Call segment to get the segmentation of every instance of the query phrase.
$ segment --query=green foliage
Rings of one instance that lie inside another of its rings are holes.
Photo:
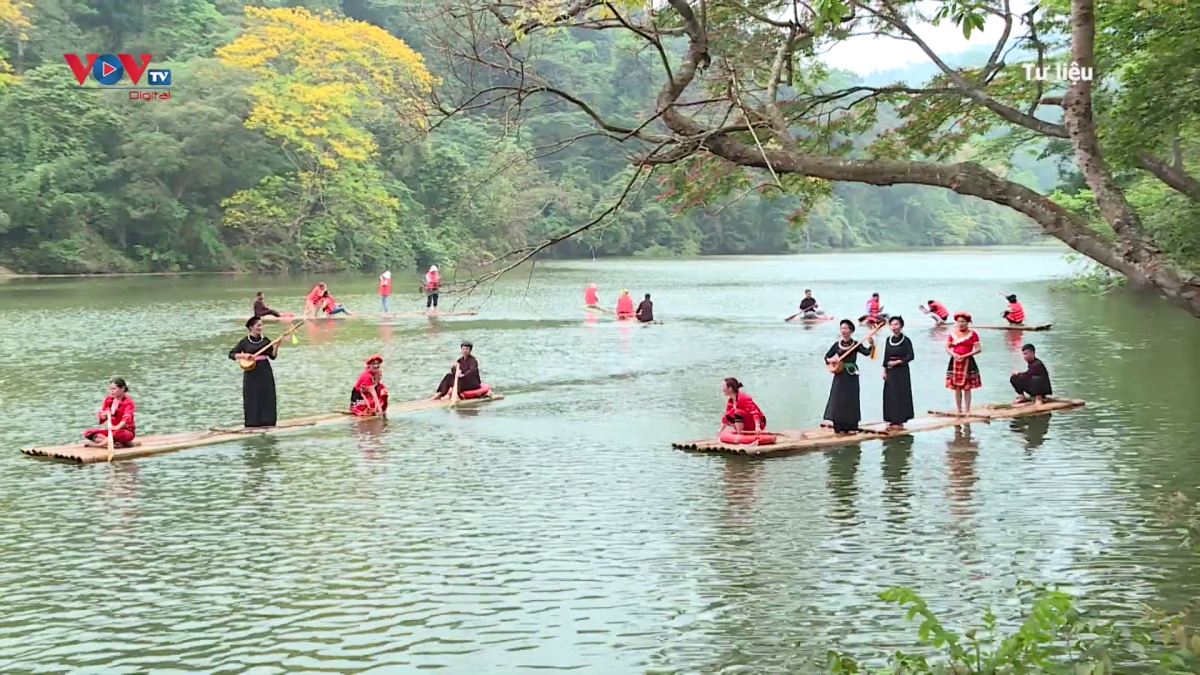
[[[870,667],[834,649],[827,656],[827,669],[832,674],[871,673],[901,675],[915,674],[993,675],[1008,674],[1103,675],[1135,669],[1164,673],[1190,673],[1200,666],[1200,638],[1188,629],[1185,615],[1169,615],[1147,612],[1147,619],[1133,626],[1119,626],[1113,622],[1096,619],[1067,592],[1027,582],[1017,582],[1022,602],[1021,621],[1007,632],[1002,632],[996,615],[988,608],[981,615],[981,626],[959,633],[945,626],[917,593],[908,588],[892,588],[879,593],[881,599],[906,609],[906,619],[918,621],[917,642],[929,649],[924,653],[895,652],[881,667]]]

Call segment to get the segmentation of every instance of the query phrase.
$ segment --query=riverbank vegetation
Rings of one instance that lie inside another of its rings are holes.
[[[425,12],[380,0],[244,3],[219,0],[158,0],[148,3],[0,0],[0,189],[0,265],[18,272],[57,273],[164,271],[334,271],[480,260],[539,243],[588,221],[617,198],[631,174],[627,156],[593,131],[585,115],[562,105],[531,105],[519,121],[501,106],[484,106],[446,118],[439,106],[470,94],[453,59],[446,59],[422,24]],[[923,186],[877,187],[850,183],[826,189],[830,196],[810,202],[804,194],[772,195],[752,191],[715,200],[697,191],[682,177],[652,181],[596,228],[547,252],[558,257],[775,253],[854,247],[1017,244],[1040,236],[1022,216],[993,205]],[[657,88],[655,65],[622,35],[562,33],[538,47],[538,65],[568,78],[620,119],[635,119]],[[62,54],[151,53],[151,66],[172,71],[170,101],[130,101],[126,91],[100,91],[78,87]],[[1026,160],[1016,171],[1024,181],[1047,190],[1054,180],[1048,165]],[[844,72],[827,76],[856,82]]]

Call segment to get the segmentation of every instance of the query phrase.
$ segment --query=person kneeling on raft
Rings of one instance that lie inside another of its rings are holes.
[[[86,430],[83,434],[89,445],[103,447],[107,445],[110,422],[114,447],[126,447],[132,444],[135,437],[134,402],[127,394],[129,387],[122,378],[115,378],[110,382],[109,392],[97,414],[97,419],[106,426]]]
[[[766,418],[749,394],[742,392],[743,384],[735,378],[729,377],[724,379],[722,387],[722,392],[727,399],[725,413],[722,418],[722,424],[717,434],[718,438],[726,428],[732,428],[737,434],[754,434],[766,429]]]
[[[356,381],[350,397],[350,411],[356,416],[368,416],[381,415],[387,411],[388,405],[388,391],[382,380],[381,368],[383,360],[380,355],[376,354],[369,357],[365,362],[367,367],[360,375]]]
[[[431,400],[439,400],[451,394],[454,387],[456,371],[458,378],[457,391],[460,397],[465,392],[480,389],[482,385],[478,362],[472,354],[473,346],[471,342],[463,342],[460,347],[461,357],[451,364],[450,373],[444,376],[438,386],[437,391]]]

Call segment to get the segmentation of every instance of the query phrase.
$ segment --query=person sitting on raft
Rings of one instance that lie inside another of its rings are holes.
[[[473,391],[481,388],[482,384],[481,377],[477,360],[472,354],[473,346],[471,342],[463,342],[460,346],[461,356],[451,366],[450,373],[444,376],[438,386],[436,394],[430,400],[439,400],[451,394],[454,386],[456,372],[458,379],[457,391],[461,397],[463,391]]]
[[[860,320],[872,326],[884,323],[887,317],[882,313],[883,307],[880,300],[880,296],[877,292],[872,294],[866,305],[866,315]]]
[[[1031,397],[1037,405],[1043,404],[1052,394],[1052,387],[1048,370],[1044,364],[1036,355],[1036,347],[1032,344],[1025,344],[1022,348],[1022,355],[1027,365],[1027,370],[1023,372],[1013,370],[1010,378],[1010,382],[1017,394],[1014,404],[1022,404],[1029,403]]]
[[[810,289],[804,291],[805,297],[800,301],[799,308],[803,319],[815,319],[824,316],[824,312],[819,310],[818,301],[814,298]]]
[[[628,289],[622,289],[616,304],[616,314],[618,319],[630,319],[634,317],[635,313],[631,297],[629,293]]]
[[[311,314],[313,317],[317,316],[319,310],[318,306],[322,298],[327,292],[327,286],[325,282],[320,282],[312,288],[306,297],[303,316],[307,317]]]
[[[327,317],[331,317],[337,314],[346,314],[348,317],[354,315],[346,309],[343,305],[337,303],[329,293],[325,291],[321,299],[320,307]]]
[[[750,395],[741,391],[744,385],[735,378],[729,377],[724,379],[722,391],[727,398],[725,412],[722,418],[722,424],[717,433],[718,438],[726,428],[732,428],[737,434],[752,434],[766,430],[766,417],[753,400]]]
[[[89,445],[100,447],[107,447],[110,418],[111,420],[114,447],[127,447],[132,444],[136,433],[134,414],[136,406],[134,402],[127,394],[129,387],[122,378],[116,378],[110,381],[109,392],[97,414],[98,420],[106,425],[101,428],[88,429],[83,434]]]
[[[948,322],[950,316],[946,307],[941,303],[932,299],[927,301],[927,313],[934,317],[937,324],[939,324]]]
[[[1022,325],[1025,318],[1025,314],[1022,306],[1018,301],[1016,295],[1007,295],[1006,299],[1009,304],[1007,310],[1005,310],[1002,316],[1010,325]]]
[[[256,298],[253,304],[253,316],[259,318],[267,316],[281,317],[281,313],[266,306],[263,292],[260,291],[256,293]]]
[[[653,305],[650,294],[647,293],[639,304],[636,311],[636,316],[638,321],[644,323],[650,323],[654,321],[653,310]]]
[[[599,304],[597,284],[592,283],[585,289],[584,298],[585,306],[591,308],[597,308]]]
[[[350,397],[350,410],[353,415],[363,417],[381,415],[387,411],[388,403],[388,391],[382,380],[381,367],[384,359],[376,353],[366,360],[366,368],[360,375],[356,381]]]

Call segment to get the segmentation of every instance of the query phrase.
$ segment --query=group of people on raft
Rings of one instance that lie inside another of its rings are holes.
[[[270,428],[278,424],[276,386],[271,363],[278,357],[283,336],[272,340],[263,334],[262,317],[252,317],[246,321],[247,334],[228,353],[229,359],[241,362],[253,361],[253,366],[243,370],[243,423],[246,428]],[[85,430],[84,437],[88,446],[107,447],[110,428],[114,447],[127,447],[133,444],[136,434],[134,415],[136,408],[125,379],[115,378],[109,383],[109,392],[103,401],[96,418],[106,426]],[[449,399],[454,402],[488,396],[491,387],[482,382],[479,365],[470,342],[460,344],[460,356],[451,364],[450,371],[442,378],[430,400]],[[388,408],[389,393],[383,381],[382,367],[384,360],[380,354],[373,354],[365,360],[365,368],[354,382],[349,399],[349,413],[362,417],[383,416]]]
[[[642,323],[650,323],[654,322],[653,304],[650,293],[646,293],[643,299],[635,309],[628,289],[622,289],[616,302],[615,315],[618,320],[630,321],[635,320]],[[584,301],[586,308],[604,311],[599,304],[598,289],[596,283],[591,283],[584,291]]]
[[[306,296],[302,318],[331,317],[338,314],[355,315],[332,297],[325,282],[318,282]],[[426,295],[426,311],[437,311],[441,281],[440,274],[437,265],[431,265],[424,277],[421,289]],[[383,316],[387,316],[389,312],[389,300],[392,288],[392,274],[389,269],[380,275],[378,288]],[[264,294],[259,291],[253,304],[253,317],[272,316],[278,318],[294,318],[292,314],[279,312],[266,305]]]
[[[858,355],[874,359],[878,349],[871,334],[860,340],[854,340],[855,322],[842,320],[839,327],[840,337],[826,352],[824,358],[833,378],[822,424],[838,434],[858,434],[861,417]],[[910,366],[915,357],[912,340],[904,334],[905,320],[900,316],[892,316],[886,321],[890,329],[883,351],[883,417],[890,431],[900,431],[915,415],[912,394]],[[976,358],[982,349],[978,333],[970,328],[972,317],[967,312],[957,312],[944,348],[949,358],[945,375],[944,386],[954,392],[956,412],[962,416],[970,413],[972,391],[983,386]],[[774,437],[766,431],[766,417],[736,378],[726,378],[722,386],[727,405],[717,437],[723,442],[742,444],[773,442]],[[1011,372],[1010,383],[1016,394],[1014,405],[1045,402],[1053,393],[1048,369],[1036,354],[1036,346],[1026,343],[1021,349],[1027,370]]]
[[[884,313],[880,293],[872,293],[866,304],[866,313],[860,316],[858,322],[871,327],[888,323],[889,315]],[[819,307],[818,301],[814,298],[811,290],[806,289],[799,305],[799,312],[788,320],[797,317],[807,320],[815,320],[829,318]],[[1001,316],[1011,326],[1023,326],[1026,317],[1023,307],[1015,294],[1005,294],[1008,306]],[[936,325],[942,325],[950,322],[950,314],[945,305],[931,298],[925,306],[919,308],[921,312],[931,317]]]

